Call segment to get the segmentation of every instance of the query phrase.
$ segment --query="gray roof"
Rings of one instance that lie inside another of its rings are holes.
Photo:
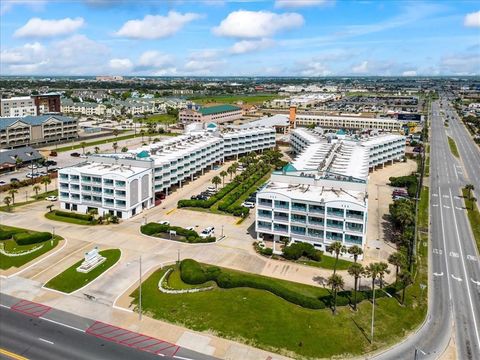
[[[59,120],[63,122],[71,122],[76,120],[74,118],[58,115],[41,115],[37,116],[13,117],[4,117],[0,118],[0,130],[5,129],[18,121],[31,125],[40,125],[48,120],[52,118]]]
[[[37,160],[42,158],[39,152],[35,149],[29,146],[25,147],[12,149],[0,149],[0,164],[8,163],[15,164],[16,158],[18,157],[25,161]]]

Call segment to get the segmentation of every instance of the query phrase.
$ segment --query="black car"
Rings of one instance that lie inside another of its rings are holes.
[[[45,162],[45,166],[56,166],[57,164],[57,162],[52,160],[48,160]]]
[[[72,157],[80,157],[81,154],[77,152],[74,152],[70,154]]]
[[[11,183],[15,182],[19,182],[19,179],[17,178],[11,178],[10,181]]]

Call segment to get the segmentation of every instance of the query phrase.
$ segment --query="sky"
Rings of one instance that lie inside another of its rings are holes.
[[[0,5],[0,75],[76,75],[185,76],[397,76],[463,75],[480,75],[480,5],[479,1],[335,0],[207,0],[203,1],[183,0],[1,0]]]

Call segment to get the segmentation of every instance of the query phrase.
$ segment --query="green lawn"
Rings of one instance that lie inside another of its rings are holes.
[[[29,254],[18,256],[13,257],[0,254],[0,269],[5,270],[14,267],[18,268],[53,249],[57,246],[59,241],[63,239],[63,238],[59,236],[55,236],[53,241],[49,240],[41,243],[29,245],[17,245],[14,239],[5,240],[1,240],[0,242],[4,244],[4,248],[6,252],[20,252],[27,251],[37,246],[42,245],[42,248]],[[34,232],[34,231],[2,225],[0,228],[2,230],[6,230],[18,232]]]
[[[301,264],[327,269],[333,270],[334,268],[335,262],[335,258],[330,256],[324,255],[322,255],[322,257],[321,261],[303,260],[297,260],[296,262]],[[347,270],[349,267],[353,262],[341,259],[338,259],[337,268],[337,270]]]
[[[33,200],[31,200],[20,202],[18,202],[18,199],[21,198],[21,192],[17,193],[16,196],[16,200],[15,204],[11,204],[8,208],[6,205],[2,206],[0,206],[0,211],[7,212],[11,212],[17,207],[30,204],[39,201],[44,200],[46,197],[51,196],[58,196],[58,191],[56,190],[52,190],[40,194],[37,196],[32,196],[29,198]]]
[[[88,284],[110,268],[118,261],[121,255],[121,251],[118,249],[111,249],[100,251],[99,254],[107,258],[105,261],[94,269],[87,273],[83,273],[76,271],[76,268],[82,264],[83,259],[73,265],[66,270],[50,280],[45,285],[45,287],[60,291],[67,293],[70,293]]]
[[[177,122],[177,117],[173,115],[165,114],[155,114],[157,115],[152,115],[147,117],[146,119],[142,118],[136,119],[134,120],[135,122],[152,123],[173,124]]]
[[[448,138],[448,143],[451,151],[454,156],[458,158],[460,157],[457,146],[453,138],[449,137]]]
[[[267,101],[280,98],[284,98],[276,94],[257,94],[255,95],[227,95],[209,96],[193,98],[189,99],[195,103],[203,105],[209,103],[213,103],[234,104],[240,101],[246,104],[258,105],[262,105],[264,101]]]
[[[463,187],[462,192],[467,210],[468,214],[468,217],[477,246],[477,248],[480,252],[480,213],[477,204],[468,198],[468,190]]]
[[[168,286],[173,289],[177,289],[184,290],[188,289],[201,288],[206,287],[213,286],[216,284],[212,281],[210,281],[206,283],[198,285],[191,285],[186,283],[182,281],[180,274],[180,271],[173,271],[168,275],[167,282]]]
[[[429,221],[428,209],[429,203],[429,188],[425,186],[423,186],[421,191],[419,204],[418,209],[418,227],[420,231],[428,231]]]
[[[56,221],[69,223],[79,225],[87,225],[92,226],[97,224],[95,224],[86,220],[79,219],[56,215],[54,211],[50,212],[45,213],[45,217],[50,220]]]
[[[373,345],[369,341],[371,314],[371,304],[368,300],[361,303],[357,313],[352,312],[349,307],[338,308],[337,315],[333,316],[330,309],[312,310],[295,305],[267,291],[248,288],[223,289],[216,287],[214,290],[190,294],[163,294],[158,289],[158,282],[166,270],[166,268],[154,272],[142,285],[142,309],[149,316],[185,326],[197,331],[208,331],[220,336],[247,343],[253,346],[295,357],[301,356],[306,357],[325,358],[335,356],[341,358],[361,354],[396,343],[419,325],[425,315],[426,296],[418,300],[417,284],[408,288],[406,306],[402,308],[394,298],[382,298],[377,300],[375,320],[375,341]],[[307,295],[320,296],[328,293],[328,289],[272,279],[291,289]],[[138,303],[138,289],[132,293],[134,305]],[[172,284],[177,284],[181,279],[177,278]]]
[[[430,173],[430,158],[429,154],[426,158],[425,163],[425,176],[427,176],[428,177]]]

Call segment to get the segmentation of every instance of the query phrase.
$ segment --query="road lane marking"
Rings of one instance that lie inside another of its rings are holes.
[[[444,275],[442,271],[441,273],[433,273],[434,276],[443,276]]]
[[[14,353],[2,348],[0,348],[0,354],[2,354],[13,359],[20,360],[28,360],[28,358],[22,356],[15,353]]]
[[[460,255],[456,252],[450,251],[449,256],[456,258],[460,257],[458,256]]]
[[[449,209],[450,209],[450,207],[446,205],[443,205],[444,208]]]
[[[436,204],[432,204],[432,207],[438,207],[440,205]]]
[[[58,325],[69,328],[73,330],[75,330],[83,333],[86,331],[72,326],[55,321],[47,318],[41,317],[40,318],[40,319],[53,323],[57,325]]]
[[[40,341],[53,345],[55,343],[53,342],[42,338],[38,338]]]
[[[480,286],[480,281],[476,281],[471,278],[470,280],[475,284],[478,286]]]
[[[451,277],[456,280],[460,282],[464,281],[463,280],[462,278],[457,277],[452,274],[451,273]]]
[[[439,194],[433,193],[432,196],[437,197],[438,195]]]
[[[457,210],[463,211],[464,209],[460,207],[455,207],[456,211]]]
[[[477,260],[476,256],[472,255],[467,255],[467,260],[473,261],[477,261]]]
[[[433,251],[434,254],[442,255],[443,251],[440,249],[438,249],[434,248]]]
[[[447,281],[449,292],[449,298],[450,306],[453,313],[452,295],[452,292],[450,279],[449,274],[449,265],[447,256],[445,251],[444,255],[447,277]],[[442,237],[444,248],[446,248],[446,243],[444,227],[443,214],[442,207],[440,207],[440,217],[441,223]],[[442,201],[441,194],[441,190],[439,185],[438,187],[440,198],[440,206]]]

